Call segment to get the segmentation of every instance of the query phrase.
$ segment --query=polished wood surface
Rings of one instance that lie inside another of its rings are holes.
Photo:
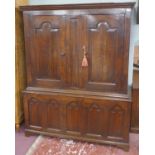
[[[55,5],[31,5],[31,6],[29,5],[21,6],[21,9],[26,11],[27,10],[57,10],[55,9],[59,10],[61,10],[68,9],[66,10],[72,9],[70,10],[75,9],[91,9],[91,8],[95,9],[112,8],[133,8],[133,7],[135,4],[135,2],[130,2],[128,3],[100,3],[84,4],[71,4]]]
[[[114,100],[110,98],[100,99],[95,99],[83,97],[77,97],[67,96],[63,94],[51,93],[47,95],[41,92],[25,92],[24,97],[25,114],[26,126],[26,132],[43,133],[47,135],[55,135],[68,138],[73,137],[74,139],[85,140],[92,142],[107,144],[113,144],[118,146],[122,148],[128,148],[129,135],[130,109],[130,102],[126,101]]]
[[[117,92],[126,94],[128,90],[127,80],[128,74],[128,51],[129,45],[124,43],[128,42],[128,37],[129,33],[127,25],[128,21],[128,14],[123,9],[124,15],[120,14],[120,11],[113,13],[110,9],[108,14],[106,14],[107,10],[98,10],[101,15],[97,15],[98,11],[92,9],[90,13],[89,10],[79,10],[78,14],[76,10],[66,11],[66,16],[56,15],[60,12],[40,11],[38,12],[34,11],[24,12],[25,32],[25,36],[27,52],[27,57],[28,86],[52,88],[72,88],[79,89],[79,88],[87,90],[96,91]],[[83,45],[86,49],[88,63],[88,67],[82,67],[83,51]],[[55,15],[48,16],[53,13]],[[52,42],[51,44],[48,40]]]
[[[69,5],[39,6],[24,6],[20,8],[23,10],[25,36],[26,58],[27,82],[27,87],[24,92],[24,101],[26,125],[26,133],[40,133],[84,140],[116,145],[123,148],[128,148],[129,129],[130,122],[131,94],[128,85],[128,60],[130,29],[130,19],[133,3],[107,3],[105,4],[91,4]],[[86,66],[82,66],[84,56],[88,63]]]

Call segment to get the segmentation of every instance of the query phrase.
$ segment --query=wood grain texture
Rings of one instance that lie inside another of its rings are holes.
[[[15,125],[17,130],[19,130],[20,126],[20,124],[23,120],[24,119],[23,112],[23,106],[22,95],[21,93],[23,89],[24,89],[26,85],[25,71],[24,60],[25,62],[24,51],[24,34],[23,25],[22,14],[19,9],[20,4],[21,5],[25,5],[27,4],[27,0],[16,0],[15,17],[15,23],[16,21],[15,30],[15,73],[16,79],[15,98]]]
[[[119,10],[115,10],[115,14],[113,14],[113,10],[109,10],[108,14],[106,14],[104,9],[99,11],[100,15],[98,15],[98,10],[93,8],[90,13],[89,10],[80,10],[79,14],[73,15],[77,12],[73,9],[71,12],[65,11],[66,15],[59,15],[60,10],[57,13],[48,11],[32,11],[24,12],[25,34],[27,62],[27,72],[28,86],[51,88],[61,88],[81,89],[96,91],[117,92],[126,94],[128,90],[128,85],[127,81],[128,77],[128,56],[128,45],[129,39],[130,23],[128,20],[131,9],[126,12],[120,14]],[[81,67],[83,56],[83,47],[86,47],[86,56],[88,59],[88,67]],[[124,17],[127,16],[127,19]]]
[[[89,28],[88,35],[89,52],[88,54],[89,60],[89,64],[88,71],[89,77],[87,85],[88,89],[94,90],[107,91],[116,91],[120,92],[122,91],[121,84],[122,80],[121,77],[124,77],[122,68],[123,62],[124,49],[122,48],[123,46],[123,37],[122,35],[124,27],[124,17],[121,15],[116,15],[118,14],[114,15],[96,15],[92,17],[91,15],[87,17],[88,22],[87,24],[88,30]],[[123,85],[128,82],[124,81]]]
[[[70,137],[77,139],[90,140],[98,143],[105,143],[109,141],[109,145],[113,143],[121,147],[128,146],[129,137],[130,107],[130,102],[124,101],[119,101],[115,102],[111,99],[107,100],[108,99],[102,99],[94,100],[88,97],[82,98],[76,97],[66,96],[62,94],[48,95],[43,94],[40,92],[39,94],[31,93],[25,93],[24,98],[25,110],[27,123],[26,127],[26,131],[34,132],[39,133],[44,133],[49,135],[53,135],[61,136]]]
[[[26,134],[38,133],[89,141],[116,145],[124,149],[128,150],[130,120],[131,100],[131,90],[128,85],[128,70],[130,27],[131,14],[133,3],[108,3],[104,4],[63,5],[55,6],[24,6],[20,8],[23,10],[26,54],[27,86],[24,92],[24,106],[26,125]],[[88,66],[83,67],[82,62],[84,53],[88,62]]]
[[[105,8],[133,8],[133,7],[135,4],[135,2],[130,2],[128,3],[96,3],[92,4],[94,3],[90,4],[71,4],[55,5],[30,5],[32,6],[28,5],[22,6],[20,7],[21,9],[26,11],[27,10],[59,10],[68,9],[66,10],[73,9],[89,9],[94,8],[94,9],[98,8],[96,9]]]

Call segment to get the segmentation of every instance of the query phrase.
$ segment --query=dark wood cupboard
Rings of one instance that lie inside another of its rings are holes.
[[[23,91],[24,97],[24,102],[26,129],[26,134],[35,133],[56,136],[106,144],[116,145],[127,150],[128,148],[131,104],[131,90],[128,84],[128,64],[130,29],[130,24],[132,9],[135,3],[103,3],[101,4],[87,4],[65,5],[24,6],[21,7],[23,13],[25,37],[26,59],[27,81],[27,88]],[[86,61],[84,66],[82,61]]]

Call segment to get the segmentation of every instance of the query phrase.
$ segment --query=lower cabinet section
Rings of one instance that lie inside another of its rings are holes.
[[[116,99],[109,98],[101,99],[95,99],[87,97],[83,98],[84,97],[79,97],[65,96],[62,94],[45,94],[25,93],[24,98],[26,129],[26,133],[34,133],[50,135],[57,136],[65,138],[71,138],[75,139],[107,144],[117,145],[126,149],[128,148],[129,135],[130,115],[130,101],[124,101]]]

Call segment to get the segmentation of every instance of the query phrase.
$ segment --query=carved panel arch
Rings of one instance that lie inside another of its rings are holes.
[[[29,104],[37,103],[36,104],[42,103],[41,102],[41,101],[34,97],[32,97],[28,100]]]
[[[38,27],[38,29],[45,28],[45,27],[50,28],[52,28],[52,25],[50,21],[43,21],[43,23],[42,21]]]
[[[95,28],[90,28],[90,31],[99,32],[100,32],[100,29],[103,30],[109,31],[114,32],[112,31],[117,31],[118,28],[116,27],[111,27],[109,23],[105,21],[102,21],[97,23]]]
[[[99,105],[95,103],[92,103],[89,108],[89,112],[90,111],[96,110],[97,112],[101,111],[101,109]]]
[[[121,106],[116,104],[116,105],[113,106],[110,111],[113,113],[117,113],[116,112],[120,113],[124,112],[124,110]]]
[[[42,31],[47,30],[45,31],[55,32],[59,31],[60,28],[58,27],[53,26],[51,22],[49,21],[44,21],[41,23],[40,24],[37,28],[34,28],[38,31]]]
[[[50,99],[48,102],[49,105],[53,105],[52,106],[57,108],[57,106],[58,108],[60,104],[59,101],[58,101],[54,99]]]
[[[67,108],[72,109],[76,109],[80,108],[81,105],[80,104],[78,101],[72,101],[67,104]]]

